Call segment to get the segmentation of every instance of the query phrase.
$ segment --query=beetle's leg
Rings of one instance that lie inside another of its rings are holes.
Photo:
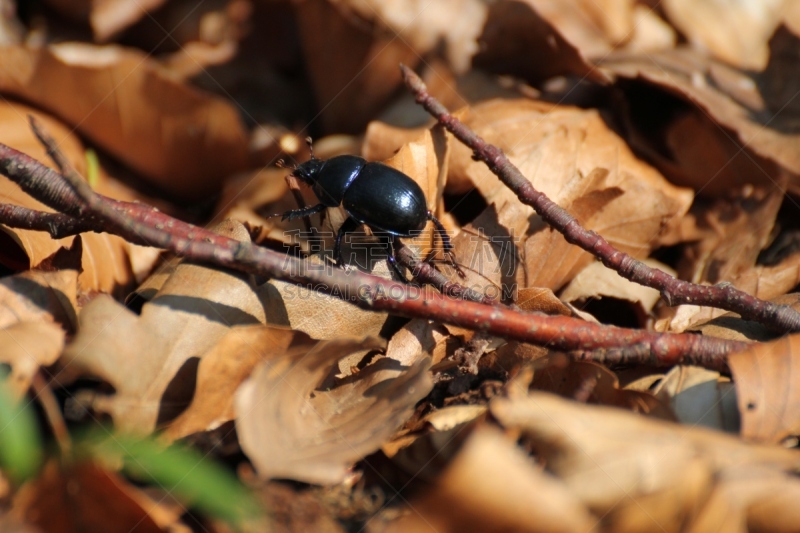
[[[344,266],[341,254],[341,243],[345,234],[351,232],[357,228],[359,224],[356,220],[349,216],[341,225],[337,234],[334,245],[333,256],[338,266],[343,267]]]
[[[465,278],[466,276],[462,269],[455,261],[454,248],[450,237],[442,223],[435,217],[431,211],[427,211],[427,217],[434,225],[437,233],[441,240],[444,252],[448,259],[450,264],[461,278]]]
[[[281,220],[293,220],[297,218],[304,217],[309,217],[324,210],[327,207],[321,203],[314,206],[304,208],[295,210],[288,211],[282,214],[281,215]],[[277,216],[276,214],[271,216]]]
[[[406,278],[400,269],[397,263],[395,248],[397,237],[390,235],[386,235],[387,249],[387,261],[389,265],[394,271],[400,281],[407,282]]]

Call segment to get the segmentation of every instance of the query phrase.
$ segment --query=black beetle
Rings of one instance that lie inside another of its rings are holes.
[[[292,175],[311,187],[320,203],[316,205],[283,213],[282,220],[290,220],[301,217],[309,217],[329,207],[343,207],[349,216],[337,233],[334,249],[334,259],[341,265],[341,242],[344,235],[362,224],[379,233],[386,234],[389,249],[388,260],[395,272],[402,278],[394,253],[395,240],[399,237],[410,237],[418,235],[425,227],[428,220],[432,221],[441,239],[444,250],[457,272],[463,277],[463,273],[453,260],[452,252],[453,246],[443,225],[427,208],[426,198],[420,186],[407,175],[380,162],[368,162],[363,158],[351,155],[343,155],[324,160],[314,157],[312,150],[310,160],[294,167]]]

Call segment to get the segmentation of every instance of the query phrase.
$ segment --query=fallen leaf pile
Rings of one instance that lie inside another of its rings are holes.
[[[382,161],[418,182],[432,211],[449,233],[463,278],[448,262],[433,224],[403,244],[450,280],[515,309],[600,324],[748,342],[748,349],[727,356],[727,373],[689,365],[609,364],[442,323],[358,309],[347,295],[203,264],[104,232],[65,236],[0,225],[0,530],[28,532],[433,531],[627,532],[800,531],[800,334],[781,334],[720,309],[687,304],[669,307],[657,290],[627,281],[551,228],[463,145],[425,113],[403,86],[400,62],[420,73],[430,92],[481,138],[499,148],[534,186],[617,249],[686,281],[728,285],[799,310],[800,256],[800,6],[791,0],[733,1],[442,0],[438,2],[187,0],[0,0],[0,142],[57,169],[28,126],[28,115],[38,118],[73,167],[98,192],[119,201],[147,203],[176,218],[304,260],[303,268],[323,273],[339,267],[332,256],[336,233],[348,215],[336,207],[303,221],[274,216],[318,201],[313,192],[286,179],[297,164],[349,153]],[[344,266],[398,281],[382,240],[362,227],[343,238]],[[53,213],[7,178],[0,176],[0,203]]]

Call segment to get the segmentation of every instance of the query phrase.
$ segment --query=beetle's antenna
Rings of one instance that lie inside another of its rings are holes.
[[[313,151],[312,139],[309,135],[305,140],[309,148],[310,156],[310,160],[316,159],[315,158]]]

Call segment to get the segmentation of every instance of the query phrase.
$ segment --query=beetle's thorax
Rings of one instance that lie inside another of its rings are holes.
[[[312,185],[317,181],[317,177],[325,162],[323,159],[313,158],[305,162],[298,165],[295,169],[292,174],[299,179],[308,185]]]

